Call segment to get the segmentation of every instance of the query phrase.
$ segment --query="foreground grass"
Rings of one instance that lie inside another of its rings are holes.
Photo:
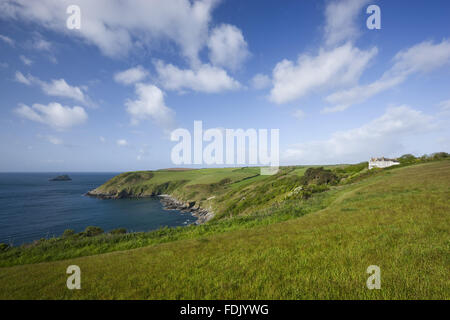
[[[323,210],[287,221],[178,241],[131,250],[47,263],[0,268],[0,298],[43,299],[167,299],[331,299],[450,299],[450,281],[448,277],[450,266],[450,161],[443,161],[391,170],[341,190],[333,198],[333,203]],[[69,291],[66,287],[66,267],[73,264],[80,266],[82,273],[82,290]],[[381,290],[368,290],[365,285],[367,277],[366,270],[369,265],[378,265],[381,269]]]

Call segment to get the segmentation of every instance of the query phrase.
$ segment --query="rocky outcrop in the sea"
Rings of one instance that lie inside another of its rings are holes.
[[[67,175],[59,175],[59,176],[49,179],[49,181],[71,181],[72,179]]]

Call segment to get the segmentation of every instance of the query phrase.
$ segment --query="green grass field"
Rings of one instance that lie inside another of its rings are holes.
[[[103,250],[113,252],[98,254],[93,250],[80,253],[73,251],[70,242],[55,240],[55,245],[60,253],[67,245],[68,255],[57,255],[52,246],[45,247],[48,252],[48,260],[81,255],[87,256],[57,261],[12,266],[0,268],[0,299],[450,299],[450,160],[379,171],[360,180],[355,174],[347,178],[350,183],[337,185],[306,200],[289,196],[292,185],[296,184],[303,173],[300,168],[286,168],[278,176],[245,178],[254,175],[254,168],[244,169],[224,185],[218,185],[211,189],[217,195],[216,206],[223,209],[217,220],[202,226],[167,232],[173,234],[164,242],[141,243],[143,247],[130,250],[122,241],[117,241],[117,247]],[[32,252],[33,248],[1,253],[0,258],[11,265],[36,261],[45,251]],[[74,264],[81,268],[81,290],[67,290],[65,268]],[[381,290],[368,290],[366,286],[368,265],[378,265],[381,269]],[[214,180],[196,175],[195,171],[186,171],[182,173],[196,176],[199,180],[191,185],[220,182],[228,173]],[[278,192],[264,193],[265,188],[272,188]],[[233,211],[234,215],[226,215],[227,210]],[[238,197],[242,207],[235,205]],[[129,241],[133,242],[133,236],[128,235]],[[253,202],[246,202],[250,195]]]

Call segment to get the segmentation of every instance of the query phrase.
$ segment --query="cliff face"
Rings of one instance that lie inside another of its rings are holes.
[[[119,190],[115,190],[103,191],[102,190],[97,188],[86,193],[87,196],[90,196],[102,199],[113,199],[134,198],[141,198],[153,196],[156,196],[156,194],[149,194],[139,193],[137,194],[131,191],[127,191],[126,189]]]
[[[201,224],[210,220],[215,216],[212,212],[200,207],[195,201],[190,201],[186,202],[180,201],[169,195],[159,195],[158,197],[166,210],[178,210],[184,212],[189,212],[197,218],[197,224]]]

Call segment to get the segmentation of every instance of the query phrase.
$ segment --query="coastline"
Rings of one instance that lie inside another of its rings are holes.
[[[213,218],[214,214],[210,211],[201,207],[194,201],[187,202],[183,202],[178,200],[172,196],[167,194],[162,194],[157,196],[162,204],[164,210],[178,210],[182,212],[190,212],[193,216],[197,218],[196,224],[203,224],[207,222]]]
[[[106,200],[107,199],[126,199],[132,198],[137,199],[142,198],[157,197],[161,203],[164,210],[177,210],[183,212],[189,212],[193,216],[197,218],[195,224],[199,225],[207,222],[214,217],[214,213],[211,211],[201,207],[194,201],[181,201],[171,195],[167,194],[154,194],[146,195],[142,194],[136,195],[128,192],[124,190],[115,194],[97,192],[95,188],[94,190],[88,191],[85,196],[93,197]]]

